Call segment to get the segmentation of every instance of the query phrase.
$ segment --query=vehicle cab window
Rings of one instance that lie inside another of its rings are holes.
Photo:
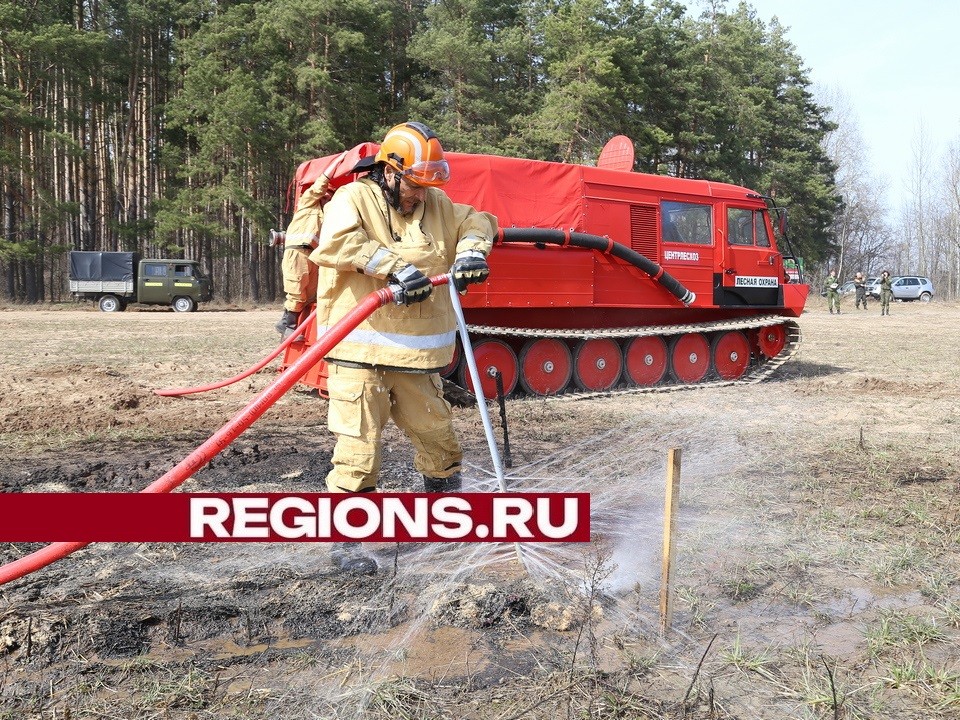
[[[144,274],[149,277],[167,277],[167,269],[165,264],[157,263],[147,263],[144,268]]]
[[[753,224],[752,211],[738,208],[728,208],[727,215],[727,229],[728,243],[734,245],[753,245]]]
[[[175,277],[192,277],[193,273],[192,270],[192,266],[188,265],[174,265],[174,273]]]
[[[727,215],[727,223],[728,243],[734,245],[770,247],[771,241],[762,212],[741,208],[728,208]]]
[[[753,211],[754,221],[754,235],[757,246],[764,247],[771,247],[771,240],[765,220],[764,213],[757,211]]]
[[[661,204],[661,238],[665,242],[688,243],[702,245],[713,245],[712,236],[711,207],[707,205],[675,201],[669,201],[663,200]]]

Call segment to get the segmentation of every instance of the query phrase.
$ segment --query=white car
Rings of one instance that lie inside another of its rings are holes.
[[[922,302],[931,302],[934,293],[934,289],[929,278],[920,276],[904,276],[895,278],[891,286],[894,299],[905,301],[910,300],[919,300]]]
[[[891,288],[893,299],[902,301],[917,300],[928,303],[934,295],[934,289],[929,278],[921,276],[897,276],[892,278]],[[867,292],[874,297],[880,299],[880,280],[878,279],[872,284],[868,285]]]

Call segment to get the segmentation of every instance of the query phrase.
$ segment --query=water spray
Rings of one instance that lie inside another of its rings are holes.
[[[496,442],[472,345],[455,283],[449,281],[448,287],[452,305],[456,316],[458,328],[473,387],[484,428],[485,435],[500,492],[508,492],[502,462]],[[521,564],[526,568],[521,543],[514,543],[517,557]]]

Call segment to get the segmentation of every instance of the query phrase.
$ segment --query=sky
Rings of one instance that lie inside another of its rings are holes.
[[[803,61],[816,92],[820,87],[844,94],[848,100],[868,152],[871,173],[887,185],[887,198],[896,213],[910,196],[907,190],[916,144],[923,128],[923,138],[938,163],[950,143],[960,141],[960,3],[956,0],[747,0],[763,22],[768,23],[776,15]],[[738,0],[731,0],[727,8],[733,8]]]

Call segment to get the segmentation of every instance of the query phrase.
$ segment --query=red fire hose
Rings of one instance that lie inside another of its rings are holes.
[[[365,296],[357,306],[335,324],[292,365],[207,440],[173,468],[140,492],[145,493],[167,493],[178,487],[192,474],[203,467],[241,434],[351,331],[376,310],[393,301],[396,297],[394,287],[388,286]],[[0,567],[0,585],[15,580],[46,566],[90,544],[89,542],[54,542],[39,550]],[[449,275],[430,277],[433,286],[448,284]]]
[[[307,327],[314,319],[316,315],[316,309],[307,316],[287,338],[283,340],[279,346],[260,361],[243,372],[228,379],[200,386],[185,388],[177,388],[155,389],[154,393],[161,396],[181,396],[189,394],[205,392],[224,387],[244,379],[257,372],[264,367],[288,347],[301,333],[305,333]]]

